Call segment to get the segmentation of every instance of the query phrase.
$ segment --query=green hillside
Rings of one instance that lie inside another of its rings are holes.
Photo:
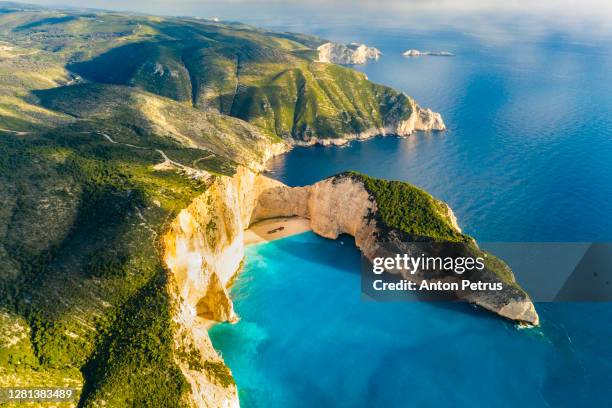
[[[207,157],[212,158],[221,157],[228,163],[238,163],[249,167],[253,164],[261,164],[270,145],[281,140],[244,121],[214,112],[198,110],[170,99],[146,92],[136,88],[103,84],[85,83],[33,92],[41,106],[74,118],[80,127],[114,134],[118,141],[152,148],[177,149],[191,148],[199,150],[196,158]],[[185,164],[193,164],[192,159]]]
[[[2,385],[34,385],[40,377],[52,375],[53,381],[38,380],[42,384],[81,384],[85,378],[94,399],[97,391],[108,386],[120,391],[124,402],[137,398],[147,398],[148,404],[163,401],[172,407],[185,383],[171,359],[169,300],[165,288],[166,275],[162,265],[156,239],[169,219],[205,189],[206,185],[173,172],[157,171],[152,166],[161,160],[156,152],[108,142],[95,133],[68,127],[22,140],[3,136],[0,140],[0,186],[2,201],[0,217],[0,309],[8,311],[2,330],[13,338],[23,331],[19,341],[4,343],[0,349],[0,376]],[[123,338],[138,342],[140,348],[126,358]],[[141,309],[135,305],[151,302],[154,307]]]
[[[484,258],[487,270],[495,274],[503,282],[511,286],[523,295],[528,296],[517,283],[511,269],[504,261],[481,249],[476,245],[476,241],[471,236],[457,231],[453,225],[448,207],[425,191],[407,183],[393,180],[377,179],[355,172],[347,172],[333,177],[339,178],[350,177],[363,183],[366,189],[375,199],[378,207],[381,225],[397,230],[405,235],[404,240],[410,242],[435,242],[452,243],[448,248],[462,251],[463,255],[475,258],[480,257]]]
[[[170,29],[162,22],[154,26],[161,33],[172,35],[172,39],[152,39],[118,47],[86,61],[71,64],[69,68],[85,78],[98,82],[135,86],[183,102],[189,103],[198,109],[213,110],[245,120],[260,127],[269,133],[283,138],[306,139],[311,136],[331,138],[364,131],[370,128],[384,126],[392,109],[404,109],[393,114],[410,115],[410,109],[404,96],[388,88],[370,83],[363,74],[341,66],[313,62],[313,52],[300,43],[253,30],[247,37],[243,31],[232,31],[202,24],[189,24],[191,35],[184,39],[176,28]],[[274,47],[270,46],[270,36],[278,44]]]
[[[389,88],[369,82],[364,75],[351,69],[334,65],[314,62],[316,55],[314,48],[324,41],[315,37],[287,33],[277,34],[238,24],[223,24],[205,20],[157,18],[114,14],[70,14],[48,11],[17,11],[0,16],[0,37],[18,48],[12,50],[21,64],[31,65],[34,72],[26,80],[34,81],[44,75],[50,86],[70,82],[76,75],[93,82],[134,87],[184,103],[200,110],[212,110],[239,118],[258,126],[270,135],[301,140],[311,137],[338,138],[375,127],[380,128],[393,119],[405,117],[411,112],[407,97]]]
[[[170,303],[158,240],[176,214],[209,186],[216,176],[233,174],[238,164],[260,169],[272,143],[314,136],[340,138],[411,114],[407,96],[368,81],[364,75],[348,68],[314,62],[319,38],[288,33],[274,33],[239,24],[225,24],[199,19],[150,17],[106,12],[52,10],[10,3],[0,3],[0,385],[70,385],[82,390],[81,405],[180,407],[186,383],[172,357]]]

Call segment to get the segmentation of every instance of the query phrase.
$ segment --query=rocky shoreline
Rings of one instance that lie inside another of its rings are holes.
[[[347,65],[356,65],[365,64],[369,59],[378,60],[382,54],[377,48],[368,46],[364,44],[352,43],[346,45],[332,42],[323,44],[317,48],[318,53],[318,61],[321,62],[333,63]]]
[[[375,137],[392,135],[402,137],[411,135],[415,132],[419,131],[430,132],[446,131],[446,126],[440,113],[434,112],[428,108],[423,108],[416,103],[413,99],[404,94],[402,95],[407,99],[412,113],[406,118],[391,118],[386,122],[384,127],[372,128],[366,130],[358,133],[346,134],[341,138],[333,137],[310,136],[302,140],[298,139],[292,139],[287,142],[293,146],[307,146],[320,145],[327,146],[331,145],[340,146],[355,140],[366,140]]]
[[[202,362],[213,362],[225,367],[222,359],[214,350],[207,331],[208,327],[216,322],[233,321],[237,319],[228,290],[235,274],[239,271],[244,255],[244,231],[251,225],[259,221],[277,217],[299,216],[308,219],[314,233],[333,240],[343,233],[352,234],[358,247],[367,258],[408,250],[406,246],[411,243],[402,232],[385,225],[378,215],[377,202],[359,179],[349,175],[335,176],[305,187],[290,187],[240,166],[233,177],[218,176],[207,191],[181,212],[171,225],[164,239],[164,260],[172,277],[170,292],[175,304],[174,320],[178,328],[175,334],[176,347],[192,347],[198,350]],[[469,292],[456,293],[458,297],[520,324],[539,325],[539,320],[533,304],[526,293],[517,286],[510,286],[498,295]],[[193,369],[177,361],[192,388],[191,398],[194,405],[208,407],[238,407],[239,403],[236,385],[222,383],[208,372]],[[451,210],[446,205],[445,218],[450,226],[460,232]],[[494,282],[498,277],[486,270],[481,277]]]

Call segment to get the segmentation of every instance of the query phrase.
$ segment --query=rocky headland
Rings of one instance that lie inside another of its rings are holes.
[[[347,133],[340,137],[325,137],[324,135],[312,134],[307,132],[300,138],[293,138],[288,140],[288,143],[293,146],[332,145],[343,145],[355,140],[365,140],[377,136],[408,136],[417,131],[433,132],[446,130],[446,126],[440,113],[434,112],[428,108],[423,108],[412,98],[403,93],[396,95],[393,100],[389,101],[390,107],[389,111],[383,119],[383,126],[379,127],[374,127],[355,133]]]
[[[328,42],[318,47],[318,61],[332,63],[347,65],[355,65],[364,64],[371,59],[378,60],[382,54],[377,48],[368,46],[364,44],[352,43],[346,45],[332,42]]]
[[[502,261],[480,250],[473,239],[461,233],[454,216],[448,206],[425,193],[404,183],[378,181],[356,173],[344,173],[304,187],[290,187],[240,166],[233,177],[218,176],[207,191],[181,212],[171,225],[164,239],[164,259],[172,277],[172,292],[176,304],[174,319],[178,327],[175,336],[176,347],[195,347],[204,361],[213,361],[224,367],[222,359],[214,350],[207,333],[208,327],[215,322],[231,322],[237,319],[228,291],[235,274],[239,271],[244,254],[244,232],[252,223],[277,217],[299,216],[309,220],[311,229],[317,234],[332,240],[345,233],[352,235],[364,256],[371,260],[375,257],[414,252],[413,242],[437,241],[441,239],[464,240],[472,252],[488,257],[485,269],[476,276],[464,277],[490,282],[504,282],[504,290],[496,292],[458,291],[455,296],[520,324],[539,325],[539,318],[529,297],[515,281],[511,271]],[[193,402],[198,406],[238,406],[237,388],[233,382],[222,381],[208,371],[194,370],[178,361],[184,375],[191,385]],[[414,222],[406,215],[400,224],[387,222],[389,211],[387,200],[380,195],[395,190],[407,193],[402,200],[403,207],[410,210],[407,214],[415,217]],[[420,230],[416,227],[420,217],[433,217],[437,224],[431,232]],[[430,277],[437,280],[454,281],[459,277],[450,275]],[[429,279],[424,275],[418,275],[418,279]]]

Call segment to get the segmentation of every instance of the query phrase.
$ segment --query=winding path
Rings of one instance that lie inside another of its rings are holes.
[[[153,149],[162,156],[163,162],[155,165],[155,169],[162,169],[174,167],[182,171],[191,178],[206,180],[211,176],[209,172],[184,165],[169,158],[163,150],[159,149]],[[151,150],[151,148],[144,147],[126,143],[117,142],[109,135],[103,132],[97,130],[93,132],[102,136],[108,141],[113,144],[118,144],[137,149],[147,150]],[[196,160],[197,161],[210,157],[210,156]],[[80,132],[87,134],[92,132]]]

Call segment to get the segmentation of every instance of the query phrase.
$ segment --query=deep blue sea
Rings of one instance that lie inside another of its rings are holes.
[[[532,41],[489,42],[454,32],[415,33],[396,31],[362,31],[356,40],[378,47],[384,53],[382,58],[357,69],[364,71],[372,81],[391,86],[413,96],[421,105],[441,113],[448,128],[447,132],[436,134],[416,134],[406,139],[380,138],[354,143],[345,148],[331,147],[300,148],[271,162],[272,176],[292,185],[305,185],[345,170],[355,170],[379,177],[409,181],[450,204],[466,232],[483,241],[612,241],[612,43],[577,43],[559,34]],[[404,58],[400,53],[409,48],[454,52],[456,57],[434,57]],[[343,33],[338,40],[350,41]]]
[[[248,247],[244,271],[232,291],[240,322],[234,325],[219,324],[210,331],[213,342],[233,371],[244,407],[608,407],[612,405],[612,303],[537,303],[543,327],[525,331],[468,305],[444,303],[375,303],[360,300],[360,254],[348,236],[334,242],[306,233],[277,241]],[[416,134],[407,138],[379,138],[342,147],[299,148],[271,162],[271,175],[291,185],[304,185],[345,170],[358,170],[370,175],[412,182],[451,204],[464,230],[482,242],[557,241],[611,241],[612,232],[612,46],[598,38],[576,38],[556,32],[534,37],[472,36],[452,31],[418,31],[371,28],[356,30],[346,28],[313,32],[338,41],[361,41],[383,50],[383,59],[360,68],[371,80],[393,86],[415,97],[419,103],[441,113],[450,130],[436,134]],[[402,58],[400,53],[408,48],[454,52],[457,57]]]

